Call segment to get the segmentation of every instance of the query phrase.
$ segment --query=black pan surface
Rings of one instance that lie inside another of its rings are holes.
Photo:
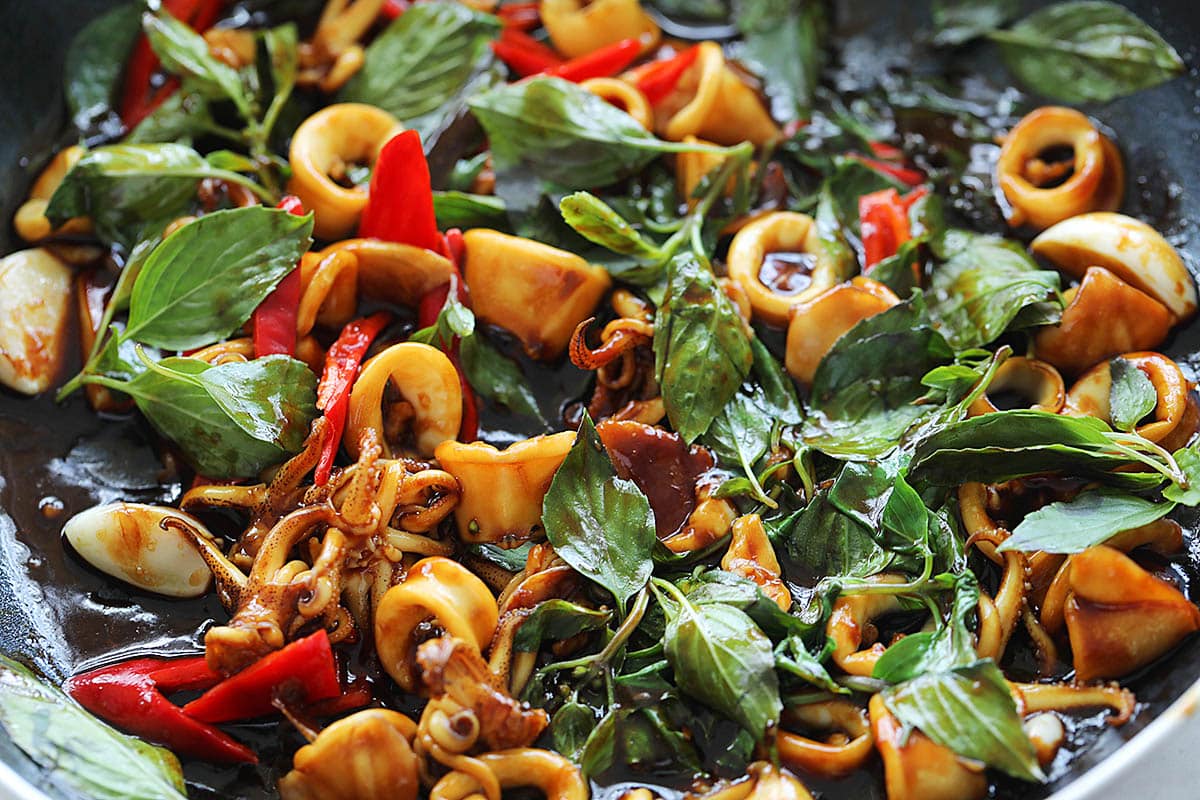
[[[217,600],[172,602],[125,590],[64,552],[58,533],[64,520],[94,503],[120,499],[161,502],[176,498],[180,487],[157,459],[149,431],[137,421],[99,419],[78,395],[59,407],[48,397],[24,399],[0,389],[0,648],[60,680],[116,650],[137,644],[142,653],[195,652],[208,620],[223,616]],[[0,254],[19,247],[8,222],[36,172],[64,141],[65,109],[61,100],[61,66],[71,35],[113,2],[109,0],[0,0],[0,220]],[[1124,210],[1156,225],[1182,252],[1194,274],[1200,264],[1200,238],[1194,228],[1200,217],[1200,174],[1195,161],[1200,148],[1200,72],[1193,66],[1185,78],[1113,103],[1085,109],[1116,133],[1132,180]],[[902,0],[840,0],[834,13],[840,40],[836,86],[849,89],[930,59],[923,36],[929,18],[927,3]],[[1061,757],[1047,786],[1000,785],[997,796],[1031,800],[1047,796],[1114,752],[1151,721],[1200,676],[1200,639],[1195,638],[1130,683],[1142,704],[1137,717],[1120,729],[1107,728],[1100,719],[1081,720],[1073,734],[1073,758]],[[274,723],[239,729],[239,735],[265,744],[262,765],[221,772],[189,766],[194,796],[263,798],[272,796],[273,769],[289,767],[286,730]],[[1190,66],[1200,62],[1200,19],[1192,0],[1126,1],[1127,5],[1165,35]],[[1200,325],[1192,324],[1166,349],[1193,381],[1200,372]],[[956,68],[968,67],[1003,87],[1009,82],[990,47],[980,46],[955,56]],[[52,798],[64,797],[7,739],[0,739],[0,759]],[[882,797],[867,775],[853,786],[816,786],[842,797]],[[1200,563],[1197,517],[1186,519],[1192,563]],[[555,377],[560,397],[563,382],[582,391],[581,377],[567,373]],[[500,416],[490,422],[501,440],[509,421]]]

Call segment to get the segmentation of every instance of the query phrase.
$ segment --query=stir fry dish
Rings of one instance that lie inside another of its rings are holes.
[[[1111,2],[1056,2],[1014,21],[1010,2],[935,3],[926,36],[945,62],[991,48],[1000,76],[893,74],[872,85],[841,80],[832,13],[816,2],[579,0],[529,2],[362,0],[283,4],[166,0],[119,4],[82,28],[65,64],[72,144],[49,159],[12,222],[25,247],[0,260],[0,379],[13,396],[56,393],[58,406],[142,426],[157,446],[166,503],[121,501],[64,510],[61,546],[74,563],[141,598],[168,598],[194,632],[191,654],[136,640],[110,640],[58,688],[13,659],[0,660],[0,728],[68,794],[99,798],[217,797],[263,790],[286,800],[546,797],[963,800],[1026,794],[1064,774],[1102,720],[1119,727],[1140,711],[1130,682],[1200,628],[1179,512],[1200,505],[1200,413],[1190,371],[1160,352],[1198,310],[1194,282],[1176,246],[1126,202],[1132,174],[1117,131],[1074,107],[1156,86],[1184,70],[1177,52],[1141,19]]]

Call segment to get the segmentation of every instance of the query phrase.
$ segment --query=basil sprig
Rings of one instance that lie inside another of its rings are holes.
[[[125,60],[133,46],[139,31],[140,10],[136,4],[126,3],[114,7],[90,22],[75,36],[67,50],[64,66],[64,92],[76,128],[83,134],[98,125],[120,124],[111,108],[123,74]]]
[[[60,691],[48,685],[23,666],[0,654],[0,731],[44,770],[53,785],[96,800],[186,800],[186,790],[180,763],[170,751],[120,733],[87,712]]]
[[[543,501],[543,522],[547,537],[558,555],[578,571],[610,591],[623,611],[630,597],[644,589],[653,569],[651,553],[656,540],[654,517],[647,498],[632,481],[619,478],[590,418],[585,412],[574,444],[555,475]]]
[[[103,386],[128,394],[155,429],[174,442],[197,472],[214,479],[257,477],[263,470],[281,462],[300,450],[316,413],[316,376],[301,362],[279,354],[244,362],[212,365],[195,358],[171,357],[155,363],[142,353],[145,370],[126,381],[99,375],[87,375],[83,382]]]

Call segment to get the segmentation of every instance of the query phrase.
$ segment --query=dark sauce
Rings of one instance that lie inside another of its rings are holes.
[[[789,296],[796,295],[802,292],[812,284],[812,272],[816,263],[816,256],[810,253],[788,252],[771,252],[765,256],[758,275],[759,281],[778,294]]]

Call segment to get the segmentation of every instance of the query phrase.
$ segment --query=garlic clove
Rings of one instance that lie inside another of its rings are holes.
[[[27,395],[38,394],[52,388],[62,366],[71,311],[72,270],[43,247],[14,252],[0,260],[0,383]]]
[[[74,516],[64,525],[63,535],[79,555],[96,569],[146,591],[170,597],[189,598],[201,596],[209,590],[213,575],[200,554],[181,531],[160,525],[166,519],[176,520],[211,538],[211,534],[197,519],[173,509],[136,503],[120,502],[90,508]]]

